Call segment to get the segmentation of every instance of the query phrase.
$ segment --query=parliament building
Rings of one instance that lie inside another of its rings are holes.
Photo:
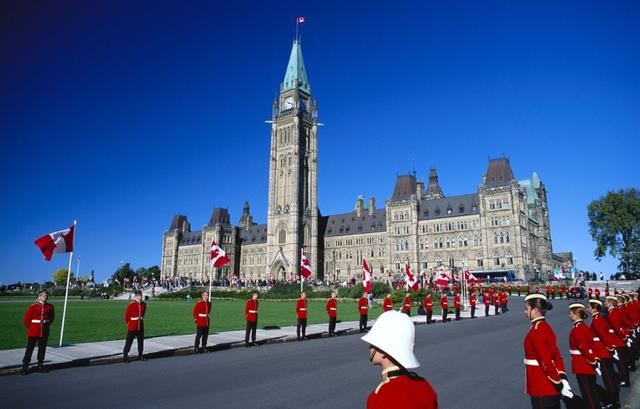
[[[553,269],[551,233],[545,186],[535,172],[522,181],[515,178],[508,158],[503,157],[489,160],[484,175],[479,175],[475,193],[447,197],[440,185],[436,169],[431,169],[427,180],[419,180],[414,173],[398,176],[390,197],[381,205],[373,198],[357,197],[353,211],[334,215],[321,215],[317,195],[318,165],[318,133],[317,106],[303,61],[300,41],[293,43],[283,83],[273,105],[269,170],[267,224],[255,223],[246,202],[236,225],[226,208],[214,208],[208,224],[198,231],[192,231],[186,215],[176,215],[163,235],[161,271],[164,279],[180,277],[206,281],[209,276],[209,257],[211,241],[215,240],[228,254],[232,263],[214,271],[214,278],[267,279],[288,279],[298,274],[302,249],[309,260],[317,280],[342,281],[361,276],[363,257],[371,267],[374,280],[386,281],[389,274],[397,275],[403,272],[405,263],[409,263],[413,272],[467,268],[479,277],[492,276],[526,279],[535,278]]]

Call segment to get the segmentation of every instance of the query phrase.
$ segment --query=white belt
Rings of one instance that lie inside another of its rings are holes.
[[[533,359],[526,359],[525,357],[524,362],[525,365],[534,366],[539,366],[539,364],[537,360]]]
[[[250,310],[247,312],[251,313],[255,313],[258,311],[254,310]]]
[[[131,317],[130,319],[134,321],[139,320],[143,320],[143,317]]]
[[[365,306],[363,306],[359,308],[363,309],[367,309],[369,308]]]
[[[31,322],[34,323],[47,323],[50,321],[48,320],[38,320],[32,319]]]
[[[411,307],[411,304],[405,304],[405,307]]]
[[[570,354],[573,355],[582,355],[580,351],[578,350],[570,350]]]
[[[206,314],[198,314],[199,317],[207,317],[210,315]]]
[[[335,310],[333,311],[337,310],[337,308],[331,307],[330,306],[330,310]]]
[[[306,311],[306,308],[300,308],[300,311]]]
[[[432,307],[432,304],[426,304],[427,307]]]
[[[595,337],[594,336],[593,341],[600,341],[600,338],[599,337]]]
[[[607,330],[611,333],[615,333],[613,329],[611,329]]]

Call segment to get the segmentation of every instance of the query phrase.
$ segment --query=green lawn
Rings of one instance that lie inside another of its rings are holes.
[[[64,340],[64,344],[123,339],[126,331],[124,320],[124,310],[129,301],[99,300],[75,300],[68,301]],[[147,302],[148,306],[145,322],[145,337],[155,336],[189,334],[195,331],[191,312],[195,302],[151,300]],[[32,301],[14,301],[0,301],[0,327],[2,331],[0,338],[0,349],[20,348],[26,346],[26,330],[22,322],[23,314]],[[244,310],[245,300],[213,300],[211,332],[216,332],[241,329],[245,328]],[[269,325],[286,326],[296,325],[295,301],[261,300],[259,314],[259,328]],[[309,301],[309,324],[328,322],[324,301],[313,301]],[[338,307],[338,319],[344,321],[358,321],[358,311],[355,301],[340,301]],[[62,300],[56,299],[51,301],[55,308],[56,316],[49,340],[50,344],[56,345],[59,341],[63,304]],[[370,310],[369,319],[375,319],[382,311],[381,306],[375,305]]]

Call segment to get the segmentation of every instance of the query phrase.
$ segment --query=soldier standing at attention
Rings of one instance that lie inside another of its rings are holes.
[[[485,308],[485,317],[488,317],[491,303],[491,298],[488,292],[486,290],[483,295],[483,300]]]
[[[431,325],[432,321],[432,312],[433,306],[432,301],[431,294],[432,293],[428,292],[424,300],[424,307],[426,315],[426,323]]]
[[[21,375],[26,375],[36,343],[38,344],[37,363],[40,372],[48,372],[43,364],[47,346],[50,326],[54,319],[54,306],[48,303],[47,304],[48,294],[46,290],[41,290],[37,296],[37,302],[28,307],[23,318],[23,322],[27,330],[27,345],[22,363]]]
[[[368,313],[369,303],[368,294],[365,292],[362,297],[358,301],[358,309],[360,318],[359,325],[359,329],[361,333],[366,331],[367,324],[368,320]]]
[[[369,344],[369,359],[373,365],[379,365],[382,369],[382,381],[374,391],[367,398],[367,409],[438,409],[437,394],[428,381],[408,369],[420,367],[420,365],[414,354],[415,330],[414,325],[409,317],[396,311],[390,311],[382,314],[376,321],[370,332],[362,337],[363,341]]]
[[[442,293],[441,299],[440,300],[440,304],[442,311],[442,319],[443,323],[447,323],[448,305],[448,301],[446,293]]]
[[[335,330],[337,318],[337,307],[336,292],[332,290],[331,294],[331,298],[327,301],[326,306],[326,310],[329,317],[329,323],[328,336],[335,336]]]
[[[409,292],[406,292],[405,297],[403,301],[402,312],[409,316],[411,315],[411,296]]]
[[[460,320],[460,312],[461,306],[460,295],[457,293],[455,293],[454,298],[455,320]]]
[[[583,321],[588,317],[583,304],[579,303],[573,303],[569,305],[569,317],[573,324],[569,337],[569,344],[572,368],[572,372],[576,375],[583,400],[585,409],[601,409],[600,401],[596,387],[596,369],[598,366],[598,360],[594,353],[593,339],[593,335],[589,328]]]
[[[473,290],[470,295],[469,299],[470,307],[471,319],[475,318],[476,300],[476,294],[475,290]]]
[[[256,342],[256,336],[258,316],[259,301],[258,300],[258,292],[254,291],[252,294],[252,298],[248,300],[245,306],[246,329],[245,334],[245,347],[254,346],[259,346]],[[249,342],[250,334],[252,340],[251,345]]]
[[[194,306],[192,313],[196,327],[196,334],[194,346],[194,353],[202,353],[206,352],[207,343],[210,323],[209,318],[211,308],[211,304],[208,300],[210,296],[206,290],[201,293],[201,299]]]
[[[385,312],[393,309],[393,304],[391,298],[391,293],[388,293],[386,297],[383,302],[383,311]]]
[[[146,304],[142,300],[142,292],[138,289],[135,293],[134,301],[130,302],[125,311],[125,322],[127,326],[127,332],[124,349],[123,350],[123,361],[128,364],[128,355],[134,338],[137,338],[138,360],[145,361],[148,359],[143,355],[144,337],[144,325],[143,321],[146,310]]]
[[[297,325],[297,338],[299,342],[306,338],[307,312],[308,302],[305,292],[301,292],[300,297],[296,303]]]
[[[615,408],[619,407],[619,388],[617,376],[613,368],[613,359],[612,355],[615,351],[615,347],[608,331],[608,324],[603,322],[604,318],[599,317],[600,311],[603,303],[597,299],[589,300],[589,311],[592,316],[591,323],[589,327],[592,334],[594,347],[593,351],[595,355],[599,360],[599,366],[601,370],[601,376],[608,394],[607,399],[609,405],[603,405],[605,409]],[[603,332],[603,337],[599,337],[599,332]],[[602,329],[602,323],[606,325]],[[600,328],[595,327],[600,326]]]
[[[500,314],[499,307],[500,309],[501,297],[501,293],[495,292],[493,296],[494,311],[494,315],[496,315],[496,316]]]

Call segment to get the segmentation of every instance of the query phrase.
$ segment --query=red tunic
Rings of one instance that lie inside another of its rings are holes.
[[[368,313],[368,299],[365,297],[361,297],[358,302],[358,306],[359,314],[362,315],[367,315]]]
[[[471,295],[469,299],[470,304],[471,308],[475,309],[476,305],[476,299],[474,295]]]
[[[580,320],[575,322],[569,336],[569,344],[572,368],[572,372],[575,374],[596,375],[596,372],[593,366],[596,364],[596,357],[594,353],[593,338],[592,333],[587,326],[582,320]]]
[[[617,336],[625,342],[629,335],[625,326],[623,312],[619,306],[615,308],[610,310],[608,315],[608,319],[610,323],[612,328]]]
[[[128,331],[139,331],[144,329],[143,322],[144,317],[146,310],[146,305],[144,302],[132,301],[127,307],[125,311],[125,322],[127,326]]]
[[[555,333],[543,317],[532,320],[532,325],[524,341],[525,361],[525,393],[534,397],[541,396],[560,395],[554,384],[561,384],[560,373],[565,373],[565,367],[560,352],[558,351]]]
[[[606,318],[602,317],[599,312],[592,315],[593,316],[590,327],[600,340],[608,351],[612,351],[618,347],[622,347],[624,344],[615,334],[609,323]]]
[[[336,317],[337,315],[337,303],[336,299],[332,298],[331,298],[326,302],[326,307],[327,313],[329,317]]]
[[[483,299],[485,307],[491,305],[491,298],[489,294],[490,293],[484,293]]]
[[[461,307],[460,296],[456,294],[454,297],[454,308],[456,309],[460,309]]]
[[[391,298],[385,298],[383,302],[383,310],[384,312],[392,310],[393,306]]]
[[[298,299],[297,303],[296,304],[296,309],[297,317],[301,319],[306,319],[307,317],[307,313],[308,301],[305,299]]]
[[[369,396],[367,400],[367,409],[439,409],[437,395],[435,391],[428,381],[422,378],[416,379],[412,379],[406,375],[400,375],[402,376],[392,377],[382,382]]]
[[[245,306],[245,317],[247,321],[252,322],[257,322],[258,315],[259,301],[252,298],[252,299],[247,300],[247,302]]]
[[[405,296],[403,303],[402,310],[406,312],[410,312],[411,310],[411,297],[409,296]]]
[[[209,316],[211,309],[211,302],[200,299],[194,306],[192,314],[195,321],[197,327],[209,327]]]
[[[432,304],[433,306],[431,296],[427,296],[424,300],[424,307],[426,311],[432,311],[433,307],[432,308]]]
[[[49,327],[54,320],[54,309],[53,305],[46,303],[42,304],[38,302],[33,304],[28,307],[23,318],[23,322],[27,329],[27,337],[40,337],[44,336],[44,328]]]
[[[443,311],[448,310],[448,300],[446,295],[443,295],[440,300],[440,304],[441,308]]]
[[[593,320],[592,324],[589,328],[592,336],[593,344],[593,350],[594,356],[600,359],[606,359],[611,358],[611,354],[606,348],[604,343],[598,335],[595,330],[593,326]]]

